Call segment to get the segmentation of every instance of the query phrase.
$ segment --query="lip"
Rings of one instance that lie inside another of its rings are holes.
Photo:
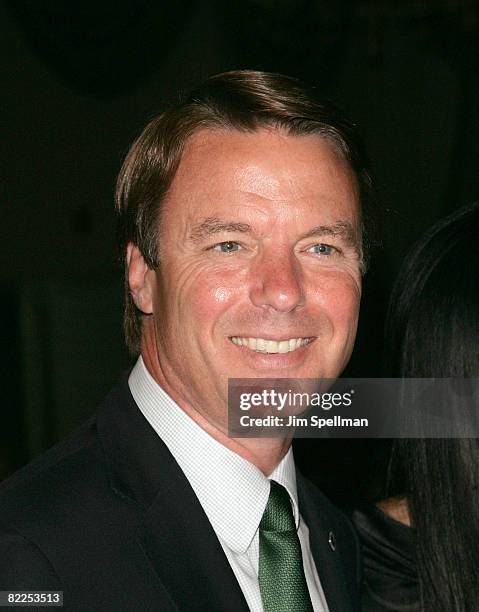
[[[298,338],[309,339],[312,341],[318,337],[314,335],[304,335],[304,333],[296,333],[292,332],[288,335],[284,334],[280,336],[272,334],[266,334],[263,332],[259,333],[242,333],[232,334],[228,336],[229,341],[232,337],[251,338],[261,338],[267,340],[278,341],[278,342],[291,339],[292,338]]]
[[[287,338],[283,340],[269,340],[262,337],[231,337],[230,339],[233,344],[241,346],[244,346],[250,350],[263,353],[278,353],[282,354],[295,351],[301,346],[309,344],[311,342],[311,338],[300,337],[292,338]]]
[[[238,336],[241,337],[259,337],[268,340],[279,340],[280,337],[284,340],[295,337],[301,337],[310,339],[309,343],[300,347],[293,351],[285,353],[265,353],[252,350],[245,346],[235,344],[230,340],[232,336],[227,338],[228,345],[234,350],[236,355],[241,355],[241,359],[246,361],[256,371],[264,369],[269,374],[274,370],[285,370],[298,368],[303,363],[310,348],[317,341],[317,336],[275,336],[262,334],[258,336]],[[240,350],[240,353],[235,352]]]

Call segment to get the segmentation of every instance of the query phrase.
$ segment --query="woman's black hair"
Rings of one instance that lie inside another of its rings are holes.
[[[432,227],[415,246],[404,263],[392,294],[387,320],[386,338],[389,376],[424,378],[471,378],[479,376],[479,203],[461,209]],[[412,439],[394,441],[391,468],[391,485],[394,489],[394,475],[402,474],[417,539],[417,562],[421,609],[428,612],[469,612],[479,609],[479,445],[477,439]]]

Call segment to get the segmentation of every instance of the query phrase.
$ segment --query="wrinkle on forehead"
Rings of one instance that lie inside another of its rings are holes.
[[[237,169],[233,174],[233,180],[238,189],[245,194],[259,196],[272,200],[277,200],[279,197],[279,191],[285,182],[291,189],[293,183],[292,177],[287,177],[282,176],[280,181],[277,174],[274,175],[270,172],[265,172],[265,168],[257,165],[251,165],[246,167]]]
[[[298,190],[296,178],[299,164],[303,177],[323,172],[332,178],[347,168],[355,179],[354,173],[334,142],[318,135],[292,135],[276,129],[264,129],[246,133],[234,130],[212,129],[207,128],[193,134],[185,145],[175,179],[187,174],[192,178],[198,173],[203,175],[204,161],[208,159],[211,149],[220,154],[216,160],[211,160],[208,177],[202,176],[203,186],[214,185],[216,177],[229,173],[232,187],[245,192],[251,191],[270,199],[276,199],[276,193],[281,188],[291,187],[294,191]],[[292,165],[282,163],[286,151],[292,162]],[[313,150],[317,163],[311,164],[311,150]],[[258,142],[260,154],[255,161],[258,151]],[[305,148],[305,143],[312,145]]]
[[[348,163],[328,140],[315,135],[291,136],[274,130],[245,133],[229,130],[215,130],[205,129],[193,135],[186,144],[179,167],[164,204],[167,210],[169,201],[176,202],[169,212],[182,217],[188,234],[200,237],[204,230],[221,232],[220,226],[199,229],[194,228],[209,218],[217,217],[247,224],[265,223],[270,225],[275,220],[295,220],[299,209],[326,215],[325,222],[329,224],[340,221],[357,221],[358,190],[356,178]],[[240,225],[232,231],[242,231]]]

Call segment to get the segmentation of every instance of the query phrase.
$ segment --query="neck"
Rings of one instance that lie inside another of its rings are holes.
[[[404,497],[392,497],[387,499],[379,501],[377,505],[383,512],[395,520],[404,524],[404,525],[411,526],[411,520],[408,500]]]
[[[267,476],[271,474],[286,454],[291,446],[291,437],[287,438],[230,438],[222,431],[216,428],[207,421],[201,418],[201,414],[199,419],[189,412],[185,410],[203,429],[219,442],[248,461],[253,464]]]
[[[184,412],[212,437],[224,446],[253,464],[268,477],[284,457],[291,446],[292,436],[281,438],[232,438],[227,435],[227,428],[223,425],[217,424],[203,415],[177,391],[174,384],[169,383],[157,356],[156,347],[152,348],[148,343],[143,343],[141,354],[146,367],[153,378]]]

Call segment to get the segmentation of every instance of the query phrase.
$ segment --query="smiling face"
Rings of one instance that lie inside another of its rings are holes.
[[[142,352],[152,374],[171,396],[190,413],[196,412],[224,431],[227,411],[227,378],[336,377],[348,362],[355,337],[361,290],[358,190],[354,174],[330,142],[317,136],[289,136],[274,129],[247,133],[237,131],[202,130],[188,140],[179,167],[162,208],[160,232],[160,268],[146,272],[144,288],[136,293],[137,306],[153,315],[144,324]]]

